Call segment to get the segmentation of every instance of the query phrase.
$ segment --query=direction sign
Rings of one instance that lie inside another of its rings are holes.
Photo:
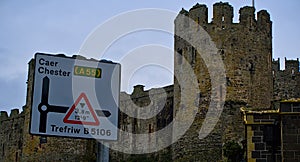
[[[60,55],[53,55],[38,53],[35,56],[35,66],[31,114],[30,133],[35,135],[73,137],[80,138],[89,138],[109,140],[117,140],[118,110],[119,106],[120,78],[120,64],[110,62],[106,62],[68,57]]]

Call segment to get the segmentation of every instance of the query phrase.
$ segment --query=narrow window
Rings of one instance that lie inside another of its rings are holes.
[[[221,55],[224,55],[225,54],[224,49],[221,49]]]
[[[255,70],[255,66],[251,61],[249,64],[249,70],[251,74],[254,74]]]
[[[219,86],[219,90],[220,96],[219,94],[220,99],[219,97],[220,101],[221,101],[223,97],[222,85]]]
[[[2,155],[4,158],[5,154],[5,150],[4,152],[5,148],[3,143],[2,145]]]
[[[177,55],[178,60],[177,61],[180,66],[182,63],[182,56],[183,58],[182,53],[182,49],[178,49],[177,52],[179,55]]]
[[[152,127],[150,123],[149,125],[148,132],[151,133],[152,133]]]
[[[134,118],[133,125],[133,133],[136,133],[137,129],[137,120],[138,119]]]
[[[224,14],[222,17],[222,22],[224,22],[225,21]]]
[[[192,49],[192,61],[191,59],[192,66],[196,61],[196,54],[197,52],[195,48],[193,46]]]
[[[15,162],[18,162],[18,152],[16,152],[15,157]]]

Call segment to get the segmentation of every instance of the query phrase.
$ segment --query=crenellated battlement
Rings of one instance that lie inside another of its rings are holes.
[[[281,70],[280,69],[280,58],[276,59],[278,60],[273,59],[272,64],[273,71],[285,71],[290,72],[296,74],[296,73],[300,73],[299,68],[300,64],[299,59],[298,57],[296,60],[290,60],[286,58],[285,59],[285,69]]]
[[[272,63],[272,67],[273,73],[279,71],[280,71],[280,58],[276,59],[278,60],[273,59]]]
[[[263,28],[271,30],[272,26],[272,22],[270,18],[270,15],[266,10],[262,10],[258,12],[257,15],[257,24],[259,29],[265,29]],[[270,33],[271,35],[271,32]]]
[[[196,55],[201,51],[189,43],[191,40],[187,39],[194,37],[198,31],[199,27],[195,26],[194,22],[199,24],[207,33],[218,49],[226,69],[227,85],[231,91],[227,91],[227,99],[237,99],[247,103],[251,106],[268,108],[272,93],[272,77],[271,73],[272,51],[272,24],[269,13],[265,10],[258,11],[256,19],[255,7],[246,6],[239,9],[239,23],[233,23],[234,9],[228,2],[221,2],[213,4],[213,17],[211,22],[208,22],[208,9],[206,5],[197,3],[189,11],[182,9],[175,20],[175,46],[174,50],[186,58],[193,67],[198,76],[199,87],[202,93],[209,95],[210,80],[208,71],[204,70],[207,68],[201,57]],[[175,73],[180,73],[181,65],[182,62],[180,57],[175,56]],[[208,41],[201,41],[200,38],[194,38],[196,40],[203,43],[209,45]],[[261,90],[259,92],[251,87],[256,87]],[[261,97],[267,98],[262,102]],[[195,22],[189,21],[188,18],[192,19]],[[260,82],[255,81],[260,79]]]
[[[286,57],[284,61],[285,63],[285,69],[281,70],[280,69],[280,59],[278,58],[277,60],[273,60],[272,63],[273,76],[274,86],[274,93],[273,91],[274,99],[275,101],[284,99],[299,98],[300,96],[300,84],[299,57],[295,60],[288,60]]]
[[[199,24],[207,24],[208,22],[208,9],[206,5],[201,4],[201,5],[198,3],[192,7],[189,11],[190,12],[187,12],[190,18],[197,22]]]
[[[9,116],[7,111],[0,111],[0,122],[6,120],[8,120],[20,117],[22,113],[19,112],[19,109],[12,109],[10,113],[10,114]]]
[[[250,6],[247,6],[240,8],[239,13],[239,22],[237,23],[233,23],[234,12],[234,8],[227,2],[218,2],[220,3],[215,3],[213,6],[213,15],[212,20],[210,23],[208,20],[208,9],[206,5],[204,4],[200,4],[198,3],[192,7],[189,11],[182,9],[179,13],[179,15],[184,15],[189,17],[193,20],[200,25],[204,26],[209,25],[213,25],[221,28],[224,29],[231,25],[235,25],[238,24],[251,28],[256,28],[260,31],[264,29],[267,29],[267,31],[271,31],[271,27],[272,23],[270,19],[270,15],[266,10],[262,10],[257,12],[257,20],[256,17],[255,12],[255,8]],[[176,23],[176,18],[175,21]]]
[[[212,23],[215,24],[231,24],[233,21],[234,14],[233,13],[233,7],[228,3],[218,2],[220,3],[215,3],[213,6],[213,18]]]
[[[290,71],[293,73],[293,72],[296,73],[296,72],[299,73],[299,58],[296,59],[298,60],[287,60],[285,57],[285,70]]]

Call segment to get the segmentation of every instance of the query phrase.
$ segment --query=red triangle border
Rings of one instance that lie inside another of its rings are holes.
[[[85,93],[82,92],[76,100],[74,104],[73,104],[71,108],[68,112],[66,116],[64,117],[63,121],[64,123],[75,124],[85,125],[98,126],[100,123],[95,113],[95,112],[92,107]],[[69,120],[69,118],[82,98],[84,99],[95,121],[96,122],[89,122],[74,120]]]

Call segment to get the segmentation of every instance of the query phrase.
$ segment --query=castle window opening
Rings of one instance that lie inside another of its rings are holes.
[[[225,54],[224,49],[221,49],[221,54],[224,55]]]
[[[152,133],[152,127],[150,123],[149,125],[148,132],[151,133]]]
[[[134,118],[133,125],[133,133],[135,133],[137,129],[137,120],[138,119]]]
[[[5,150],[4,152],[5,148],[4,144],[2,144],[2,155],[4,158],[5,154]]]
[[[196,50],[193,46],[192,49],[192,58],[191,62],[193,65],[196,61]]]
[[[177,59],[178,57],[177,61],[179,65],[182,64],[182,56],[183,58],[182,53],[182,49],[178,49],[177,52],[179,55],[176,56],[178,56]]]
[[[19,161],[18,160],[18,152],[16,152],[15,158],[15,162]]]
[[[255,68],[254,64],[251,62],[249,64],[249,70],[251,74],[254,74]]]
[[[225,20],[224,14],[222,17],[222,22],[226,21]]]

